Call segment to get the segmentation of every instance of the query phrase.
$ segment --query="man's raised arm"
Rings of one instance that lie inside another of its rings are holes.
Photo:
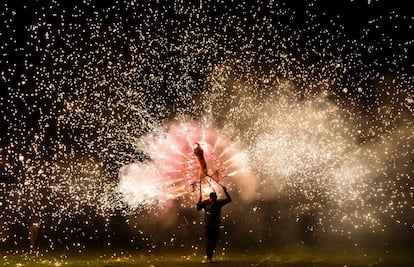
[[[226,196],[226,198],[227,199],[223,200],[223,205],[231,202],[232,201],[231,197],[228,192],[226,187],[224,186],[222,186],[224,192]]]
[[[197,203],[197,210],[201,210],[203,207],[202,198],[200,195],[199,200]]]

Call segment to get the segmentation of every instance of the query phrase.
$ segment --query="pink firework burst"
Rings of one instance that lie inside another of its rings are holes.
[[[132,207],[146,206],[182,196],[194,194],[198,195],[200,191],[204,197],[212,191],[216,191],[220,194],[220,185],[229,176],[238,186],[251,188],[253,177],[250,173],[247,154],[240,149],[240,144],[233,142],[213,127],[206,127],[193,122],[180,122],[171,124],[160,131],[144,136],[139,140],[137,148],[145,153],[149,159],[144,162],[129,164],[122,167],[119,173],[120,182],[119,189],[128,205]],[[204,157],[207,167],[207,175],[204,179],[200,178],[200,164],[193,151],[195,143],[199,143],[204,153]]]

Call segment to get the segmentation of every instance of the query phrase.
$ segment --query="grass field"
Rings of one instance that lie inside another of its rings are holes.
[[[84,267],[88,266],[97,267],[127,267],[131,266],[146,267],[180,267],[214,266],[219,267],[223,266],[242,267],[269,267],[278,266],[301,267],[309,266],[314,267],[334,266],[343,267],[359,266],[360,267],[388,266],[392,267],[403,266],[414,266],[414,253],[406,252],[384,253],[345,252],[335,253],[308,251],[273,252],[269,253],[245,252],[216,255],[214,264],[208,264],[204,262],[204,258],[200,255],[173,255],[172,252],[162,253],[119,252],[105,253],[94,251],[93,253],[73,254],[46,253],[34,254],[25,253],[10,255],[4,255],[0,260],[1,266],[31,266],[35,267],[52,266],[63,266]]]

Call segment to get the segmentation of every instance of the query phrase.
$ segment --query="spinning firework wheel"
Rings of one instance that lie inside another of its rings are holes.
[[[185,163],[185,179],[188,192],[199,192],[200,188],[200,182],[203,194],[208,194],[205,192],[210,192],[216,190],[218,184],[226,177],[226,173],[224,165],[220,157],[209,144],[201,143],[204,151],[204,157],[207,164],[207,175],[201,180],[199,175],[200,167],[197,157],[196,157],[193,152],[189,154]]]

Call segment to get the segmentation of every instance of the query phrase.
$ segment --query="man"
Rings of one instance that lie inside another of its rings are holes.
[[[217,194],[214,192],[210,193],[209,199],[202,201],[202,197],[201,194],[197,206],[197,210],[202,210],[203,208],[205,212],[204,217],[204,222],[206,238],[206,250],[207,262],[212,263],[213,252],[218,241],[219,235],[219,231],[221,214],[221,210],[223,206],[231,202],[231,197],[227,191],[226,187],[222,186],[224,192],[226,196],[226,199],[217,199]]]

